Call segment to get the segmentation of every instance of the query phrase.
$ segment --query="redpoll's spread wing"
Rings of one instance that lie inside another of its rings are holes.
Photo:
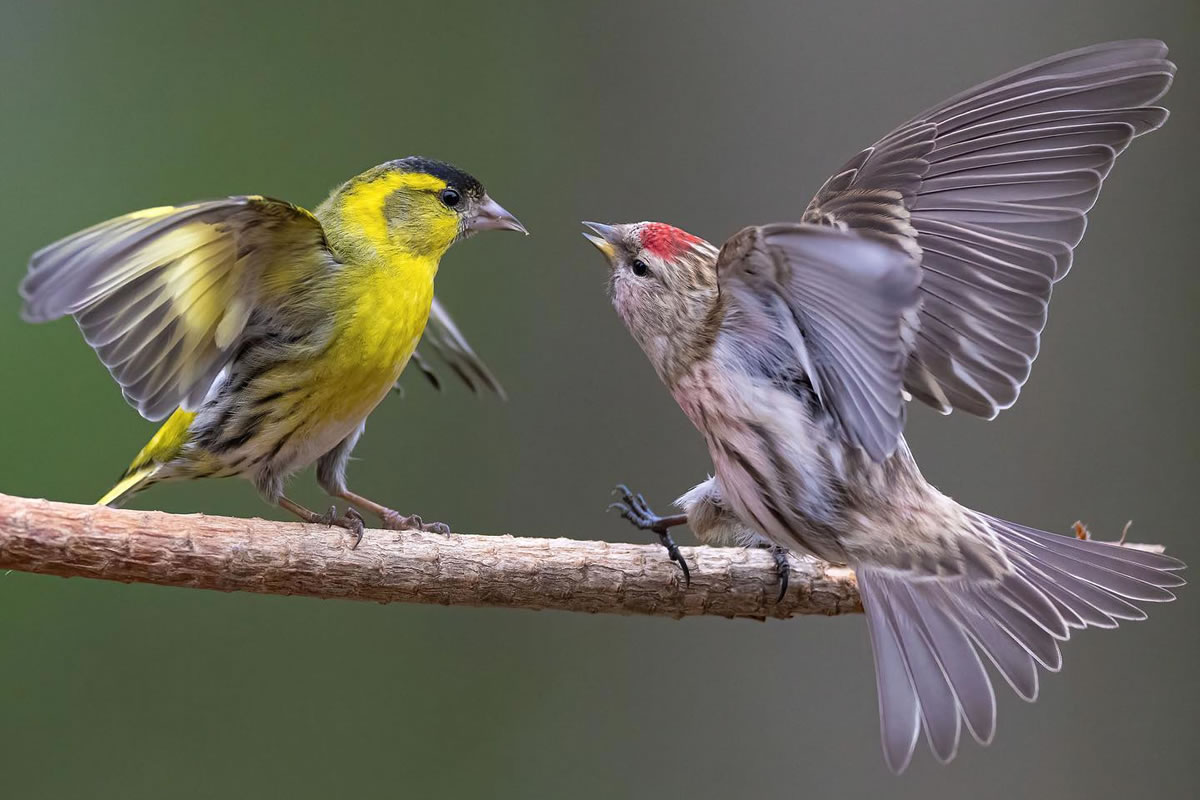
[[[865,237],[813,225],[778,224],[744,230],[724,245],[717,262],[719,290],[728,308],[721,334],[734,337],[748,360],[783,384],[799,365],[807,375],[823,406],[836,418],[849,441],[861,447],[875,460],[883,460],[895,450],[904,424],[902,377],[907,350],[902,332],[919,302],[919,268],[903,251]]]
[[[488,368],[470,346],[443,305],[434,297],[427,325],[419,344],[434,352],[474,393],[482,387],[493,392],[503,399],[506,397],[504,389]],[[419,351],[413,355],[417,367],[436,388],[440,389],[440,381],[428,361]]]
[[[990,419],[1015,402],[1038,351],[1052,285],[1066,274],[1085,227],[1087,215],[1114,161],[1134,137],[1161,126],[1167,110],[1150,106],[1168,90],[1175,70],[1161,41],[1138,40],[1103,44],[1055,56],[971,89],[923,113],[858,155],[825,184],[806,210],[803,220],[883,235],[921,255],[923,304],[915,347],[905,371],[905,386],[914,396],[946,413],[955,408]]]
[[[92,227],[45,247],[34,255],[21,289],[26,320],[45,321],[69,314],[74,316],[86,339],[121,386],[125,398],[148,419],[162,419],[179,405],[192,410],[201,404],[218,372],[236,353],[252,311],[280,299],[289,277],[330,268],[335,262],[327,248],[321,226],[311,214],[290,204],[254,196],[137,211]]]

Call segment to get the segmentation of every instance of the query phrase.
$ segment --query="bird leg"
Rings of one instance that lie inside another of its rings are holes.
[[[661,543],[666,549],[671,560],[679,564],[685,578],[685,587],[690,586],[690,570],[677,545],[669,532],[669,528],[688,523],[687,514],[679,514],[668,516],[661,516],[654,513],[640,493],[635,494],[623,483],[614,488],[613,493],[619,496],[620,500],[609,505],[608,510],[618,510],[621,516],[641,530],[648,530],[657,534]]]
[[[345,529],[352,533],[355,539],[351,549],[356,549],[361,542],[365,528],[363,518],[356,509],[348,506],[342,515],[337,515],[336,506],[331,506],[325,514],[318,514],[291,500],[285,496],[281,496],[277,501],[279,506],[289,511],[308,523],[330,526],[336,525]]]
[[[449,535],[451,531],[447,524],[440,522],[425,523],[418,514],[404,515],[380,504],[343,488],[334,495],[355,505],[366,509],[380,518],[385,528],[392,530],[414,530],[445,535]]]

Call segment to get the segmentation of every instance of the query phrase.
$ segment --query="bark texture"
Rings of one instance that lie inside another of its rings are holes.
[[[678,617],[704,615],[764,619],[806,614],[830,615],[862,611],[853,572],[807,557],[792,557],[789,589],[780,603],[774,560],[766,550],[703,547],[681,548],[691,568],[692,584],[686,591],[680,571],[657,544],[638,545],[574,540],[368,530],[359,548],[351,550],[352,536],[338,528],[260,520],[122,510],[0,495],[0,568],[45,574],[218,590],[391,602],[519,608]]]

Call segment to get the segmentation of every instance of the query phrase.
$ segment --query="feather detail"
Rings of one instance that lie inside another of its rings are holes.
[[[1115,160],[1133,138],[1161,126],[1168,112],[1152,105],[1169,89],[1175,70],[1161,42],[1138,40],[1103,44],[1055,56],[968,90],[914,118],[851,160],[822,187],[804,212],[804,221],[853,229],[897,242],[922,259],[924,300],[918,335],[906,369],[904,386],[916,397],[945,413],[955,408],[990,419],[1015,402],[1037,355],[1052,284],[1066,275],[1090,210]]]
[[[1116,627],[1117,621],[1144,619],[1146,614],[1134,602],[1166,602],[1175,598],[1170,590],[1185,584],[1177,572],[1184,564],[1171,557],[1102,542],[1076,540],[977,514],[977,526],[959,535],[971,537],[986,536],[1001,548],[1010,569],[998,578],[943,577],[861,564],[856,567],[875,655],[884,753],[888,764],[896,773],[905,770],[922,728],[937,759],[947,762],[957,752],[961,719],[977,740],[987,744],[995,731],[995,697],[979,656],[986,656],[1019,696],[1032,702],[1038,695],[1037,666],[1056,672],[1062,665],[1059,642],[1069,639],[1071,629]]]
[[[879,462],[894,453],[905,422],[901,383],[906,354],[903,341],[904,318],[918,307],[920,270],[903,251],[855,234],[836,232],[820,226],[779,224],[746,229],[728,241],[717,258],[718,281],[729,312],[721,334],[736,340],[749,361],[774,383],[783,382],[783,374],[798,364],[826,410],[836,417],[846,438]]]
[[[478,392],[481,387],[490,391],[502,399],[507,399],[505,390],[487,366],[475,352],[441,302],[435,297],[432,303],[427,324],[420,343],[429,349],[473,392]],[[433,384],[434,388],[440,390],[440,381],[430,363],[418,353],[414,353],[414,360],[418,369]]]
[[[208,394],[213,380],[234,355],[255,309],[288,302],[288,284],[330,269],[337,263],[325,245],[322,227],[311,214],[287,203],[254,196],[138,211],[100,224],[48,246],[34,255],[21,289],[26,320],[44,321],[68,314],[74,316],[85,337],[122,388],[123,396],[148,419],[161,419],[181,405],[194,411]]]

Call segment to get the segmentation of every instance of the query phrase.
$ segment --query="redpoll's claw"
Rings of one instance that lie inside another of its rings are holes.
[[[666,549],[671,560],[679,564],[685,579],[685,588],[690,587],[690,570],[678,547],[669,532],[670,527],[686,524],[687,520],[686,514],[667,516],[659,516],[650,509],[644,497],[640,493],[634,494],[625,484],[620,484],[612,491],[622,499],[609,505],[607,510],[618,510],[622,517],[641,530],[648,530],[658,535],[661,543]]]
[[[785,596],[789,585],[790,571],[790,563],[788,557],[788,549],[777,545],[769,545],[772,554],[775,562],[780,589],[776,603],[781,603]]]
[[[653,530],[659,537],[661,543],[666,549],[671,560],[679,564],[685,579],[685,589],[690,587],[690,570],[677,545],[668,531],[664,529],[662,530]]]

